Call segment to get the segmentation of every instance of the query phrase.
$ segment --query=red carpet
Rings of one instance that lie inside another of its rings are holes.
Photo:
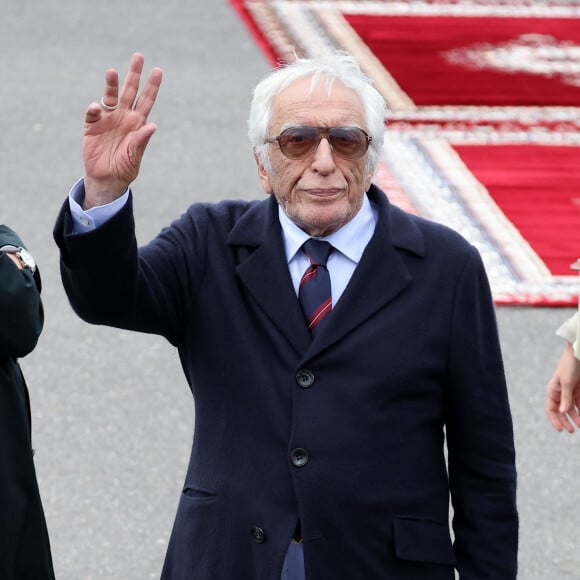
[[[531,145],[501,145],[492,147],[486,146],[458,146],[454,148],[479,182],[484,183],[495,202],[500,206],[503,212],[540,256],[544,256],[553,274],[568,275],[571,258],[580,253],[580,190],[579,186],[580,148],[556,146],[546,147]]]
[[[568,18],[508,18],[440,17],[436,16],[410,17],[347,15],[346,19],[416,105],[541,106],[559,105],[580,106],[580,70],[569,74],[557,73],[557,63],[548,61],[560,58],[565,63],[565,48],[568,43],[580,50],[580,20]],[[538,61],[542,51],[551,51],[545,55],[543,65]],[[501,57],[507,62],[496,62]],[[499,55],[499,51],[512,54]],[[580,67],[580,57],[576,64]]]
[[[353,53],[391,106],[385,136],[385,150],[377,181],[396,205],[457,229],[481,251],[497,304],[575,305],[580,288],[580,278],[568,268],[580,255],[580,3],[570,0],[480,0],[334,1],[230,0],[272,63],[292,59],[293,53],[312,55],[338,46]]]

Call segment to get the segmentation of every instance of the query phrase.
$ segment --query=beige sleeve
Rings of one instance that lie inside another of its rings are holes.
[[[580,310],[569,319],[564,322],[557,330],[556,334],[569,342],[573,345],[574,354],[577,359],[580,359]]]

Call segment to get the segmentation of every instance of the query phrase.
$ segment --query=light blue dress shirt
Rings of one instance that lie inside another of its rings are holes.
[[[334,307],[344,292],[375,230],[378,215],[365,194],[362,207],[353,218],[338,230],[323,238],[317,238],[330,242],[335,249],[330,256],[327,265],[331,280],[332,303]],[[119,211],[129,199],[129,189],[121,197],[111,203],[84,211],[81,206],[84,196],[84,183],[81,178],[73,187],[69,195],[69,203],[73,219],[73,229],[75,234],[91,231],[104,223]],[[282,228],[285,252],[294,289],[297,296],[300,282],[303,274],[309,265],[309,260],[300,249],[303,243],[311,237],[292,222],[279,205],[279,218]],[[286,554],[280,580],[305,580],[303,544],[291,541]]]

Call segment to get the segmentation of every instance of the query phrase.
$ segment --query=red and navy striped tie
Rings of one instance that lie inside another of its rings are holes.
[[[333,249],[332,245],[327,242],[311,238],[303,244],[302,249],[310,261],[310,265],[305,272],[301,280],[299,288],[299,300],[309,329],[313,335],[320,330],[322,324],[332,309],[332,303],[330,277],[326,265],[329,256]]]

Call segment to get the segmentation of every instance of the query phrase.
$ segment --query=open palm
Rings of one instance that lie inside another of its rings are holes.
[[[148,122],[148,116],[155,102],[162,78],[162,72],[158,67],[152,70],[141,95],[137,97],[144,60],[142,54],[136,53],[131,60],[130,68],[120,93],[117,70],[111,69],[107,70],[105,87],[101,104],[92,102],[86,110],[83,143],[83,158],[85,170],[85,208],[107,203],[120,196],[137,177],[144,152],[149,141],[156,129],[156,125]]]

